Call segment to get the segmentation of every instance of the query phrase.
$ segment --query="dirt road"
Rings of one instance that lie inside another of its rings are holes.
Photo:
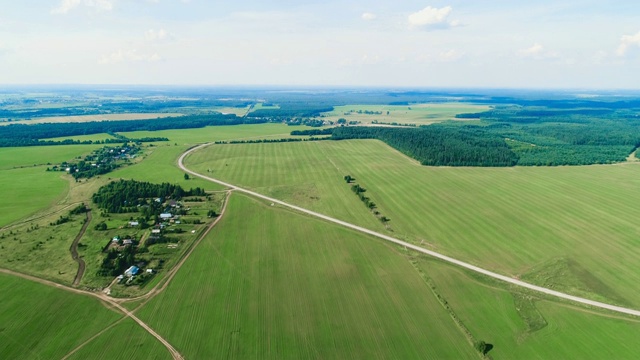
[[[70,250],[73,260],[78,263],[78,269],[75,277],[73,283],[74,287],[78,286],[82,278],[85,271],[86,267],[84,260],[79,257],[77,249],[79,242],[83,237],[92,218],[90,208],[86,213],[85,223],[83,225],[80,231],[74,240],[70,248]]]
[[[193,152],[210,145],[210,143],[191,148],[181,155],[178,161],[179,167],[184,171],[190,174],[240,192],[275,203],[318,218],[388,241],[442,260],[455,265],[490,277],[501,281],[559,298],[591,306],[616,312],[640,317],[640,311],[635,309],[631,309],[587,299],[567,294],[521,281],[504,275],[498,274],[465,262],[450,257],[397,239],[362,227],[296,206],[219,180],[200,174],[185,167],[184,162],[185,157]]]

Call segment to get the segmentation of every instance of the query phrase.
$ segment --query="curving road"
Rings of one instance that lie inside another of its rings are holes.
[[[185,167],[184,162],[185,157],[193,152],[212,144],[207,143],[192,148],[183,153],[178,160],[179,167],[184,171],[190,174],[201,178],[224,186],[239,192],[245,193],[295,210],[366,234],[391,242],[450,263],[504,282],[559,298],[591,306],[616,312],[640,317],[640,310],[631,309],[587,299],[571,295],[528,283],[481,268],[476,266],[447,256],[397,239],[368,229],[318,213],[245,189],[195,172]]]

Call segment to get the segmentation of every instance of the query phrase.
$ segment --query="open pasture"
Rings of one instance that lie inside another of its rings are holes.
[[[444,297],[455,313],[475,337],[493,345],[493,349],[489,353],[493,359],[571,358],[590,359],[635,359],[640,351],[640,344],[636,339],[640,329],[640,321],[632,318],[628,319],[588,312],[581,308],[533,298],[525,294],[513,294],[501,288],[496,288],[492,282],[484,282],[476,276],[471,276],[465,271],[437,261],[423,258],[418,261],[418,266],[430,276],[436,287],[436,291]]]
[[[477,105],[462,103],[432,103],[428,104],[390,105],[356,105],[336,106],[332,112],[324,113],[325,119],[335,121],[341,118],[351,121],[359,121],[365,124],[369,124],[374,121],[385,123],[414,124],[418,125],[435,123],[450,120],[456,120],[455,115],[463,113],[472,113],[485,111],[490,108],[485,105]]]
[[[0,333],[0,359],[59,359],[94,335],[123,316],[105,308],[95,299],[89,297],[71,293],[10,275],[0,274]]]
[[[0,122],[0,125],[19,124],[30,124],[53,123],[76,123],[100,121],[110,121],[133,120],[144,120],[160,118],[181,116],[183,114],[177,113],[123,113],[119,114],[111,114],[89,115],[60,116],[35,118],[30,120],[16,120],[9,122]]]
[[[297,214],[242,195],[233,194],[224,217],[216,229],[203,241],[177,274],[167,289],[136,313],[181,351],[186,358],[225,358],[306,359],[345,358],[362,359],[475,358],[475,351],[408,261],[391,246],[345,229]]]
[[[598,300],[640,308],[640,295],[637,290],[640,282],[640,228],[636,214],[637,205],[640,201],[640,166],[636,163],[610,166],[556,167],[477,168],[426,167],[375,140],[274,144],[214,145],[193,154],[185,161],[192,169],[226,181],[348,221],[377,230],[369,221],[373,218],[367,210],[359,211],[365,206],[348,201],[355,196],[342,178],[349,173],[366,190],[366,194],[376,203],[380,212],[389,218],[393,235],[460,259],[506,275],[524,277],[539,284]],[[570,264],[569,271],[557,271],[556,260]]]

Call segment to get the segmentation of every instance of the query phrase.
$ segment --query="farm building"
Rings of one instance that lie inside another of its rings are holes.
[[[131,277],[138,274],[140,271],[140,269],[136,266],[134,265],[130,267],[125,271],[124,275],[128,277]]]
[[[170,219],[174,216],[172,214],[168,213],[161,213],[160,216],[160,218],[164,220]]]
[[[128,223],[130,224],[129,225],[133,227],[138,226],[139,226],[139,222],[137,221],[132,221]]]

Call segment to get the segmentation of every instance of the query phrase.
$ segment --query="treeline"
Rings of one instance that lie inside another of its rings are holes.
[[[44,139],[48,138],[106,133],[141,131],[153,131],[171,129],[201,128],[207,126],[216,126],[263,123],[267,120],[257,119],[248,119],[236,117],[234,114],[228,115],[215,114],[211,115],[197,115],[147,120],[125,121],[111,121],[76,123],[52,123],[28,125],[22,124],[15,124],[4,126],[0,126],[0,142],[4,139]]]
[[[438,166],[514,166],[518,160],[518,156],[509,148],[504,139],[498,135],[477,126],[448,126],[433,125],[414,129],[408,128],[354,127],[339,127],[334,129],[331,140],[354,139],[378,139],[397,149],[405,154],[418,160],[424,165]]]
[[[107,212],[114,213],[138,212],[140,207],[145,206],[155,199],[163,199],[170,198],[176,200],[186,196],[205,196],[206,194],[204,190],[200,188],[191,189],[187,191],[178,185],[168,183],[156,184],[131,180],[121,180],[112,182],[100,188],[92,197],[93,202],[101,209]]]
[[[324,129],[300,130],[295,130],[290,133],[293,136],[312,136],[331,135],[333,132],[333,128],[326,128]]]
[[[318,104],[298,102],[291,102],[289,103],[279,103],[280,108],[276,109],[259,109],[248,114],[247,117],[254,118],[285,118],[308,117],[315,117],[320,115],[321,113],[333,111],[334,107],[332,106],[323,106]]]

